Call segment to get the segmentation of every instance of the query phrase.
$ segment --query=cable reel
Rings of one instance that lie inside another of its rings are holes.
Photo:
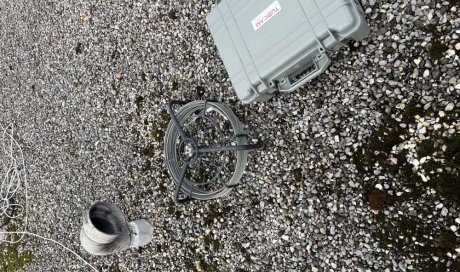
[[[166,166],[175,184],[174,197],[175,203],[182,203],[193,200],[208,200],[226,196],[234,187],[238,186],[245,169],[247,162],[248,150],[263,148],[263,143],[249,144],[242,124],[233,112],[224,103],[208,101],[195,101],[191,102],[179,101],[171,101],[167,106],[168,113],[171,117],[171,121],[166,129],[164,147]],[[178,198],[181,191],[188,196],[182,198]],[[181,106],[177,112],[172,109],[176,106]]]

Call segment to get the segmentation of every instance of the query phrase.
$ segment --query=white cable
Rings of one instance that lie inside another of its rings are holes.
[[[14,133],[13,127],[11,125],[11,133],[8,133],[7,129],[0,126],[3,131],[1,140],[2,144],[2,153],[8,161],[8,162],[3,161],[3,164],[8,165],[5,172],[0,189],[0,217],[6,217],[10,219],[16,219],[23,216],[24,224],[23,223],[24,230],[27,230],[28,217],[27,204],[28,195],[27,188],[28,188],[27,181],[24,158],[22,150],[20,146],[13,137]],[[24,195],[24,206],[20,204],[13,204],[11,201],[18,191],[22,184],[23,185]],[[21,241],[24,235],[21,235],[16,241],[10,240],[0,239],[1,242],[17,243]],[[16,216],[7,213],[15,208],[19,208],[20,210]],[[19,162],[15,155],[14,148],[16,147],[19,154]],[[7,234],[3,232],[0,232],[2,234]]]
[[[60,246],[69,252],[73,254],[78,258],[84,263],[93,269],[94,271],[99,272],[99,270],[93,266],[84,259],[78,254],[72,250],[61,243],[55,240],[42,236],[37,234],[24,231],[22,232],[0,232],[0,233],[7,234],[21,234],[23,238],[25,236],[23,235],[28,235],[32,236],[48,241],[52,242]]]
[[[27,231],[28,221],[28,214],[27,205],[28,195],[27,188],[28,188],[25,164],[23,152],[21,147],[14,138],[13,126],[11,124],[11,133],[5,128],[0,125],[2,132],[0,156],[0,171],[5,170],[0,189],[0,218],[15,219],[23,219],[23,231],[0,231],[0,242],[15,243],[22,241],[25,235],[31,236],[55,243],[74,255],[84,263],[95,271],[99,271],[74,251],[67,247],[63,244],[55,240],[33,233]],[[24,205],[12,203],[13,198],[18,193],[19,189],[22,189],[24,193]],[[16,240],[6,240],[4,236],[9,234],[16,234],[20,237]],[[19,209],[15,213],[14,209]],[[17,151],[17,156],[14,152]],[[17,158],[19,155],[19,161]]]

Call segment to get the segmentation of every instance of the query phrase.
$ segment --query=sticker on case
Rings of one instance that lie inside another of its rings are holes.
[[[254,30],[258,30],[260,28],[277,14],[281,11],[281,6],[278,1],[274,2],[256,17],[251,21]]]

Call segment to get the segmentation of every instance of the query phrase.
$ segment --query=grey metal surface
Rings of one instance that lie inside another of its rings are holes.
[[[130,241],[130,236],[128,230],[126,219],[122,211],[115,204],[104,202],[99,202],[94,204],[84,216],[82,229],[80,233],[81,246],[89,253],[95,255],[106,255],[111,254],[125,250],[129,247]]]
[[[128,228],[131,235],[131,240],[130,247],[137,247],[144,246],[151,242],[153,238],[153,227],[147,220],[141,219],[139,220],[132,221],[128,223]]]
[[[330,63],[327,53],[338,49],[344,44],[351,40],[360,40],[369,34],[369,28],[364,18],[364,14],[359,4],[351,0],[326,0],[322,1],[308,0],[300,1],[278,0],[247,1],[225,0],[219,2],[213,10],[207,15],[207,22],[222,59],[239,98],[244,103],[250,103],[256,101],[264,101],[270,99],[276,91],[285,92],[292,92],[323,73]]]
[[[80,234],[80,241],[83,248],[89,253],[95,255],[108,255],[123,251],[131,247],[137,247],[146,245],[153,239],[153,229],[150,223],[144,219],[133,221],[128,223],[123,212],[114,204],[106,202],[98,202],[93,204],[83,218],[83,225]]]

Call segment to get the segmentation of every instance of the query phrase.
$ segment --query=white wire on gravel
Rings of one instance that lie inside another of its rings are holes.
[[[95,271],[100,271],[85,260],[77,253],[58,241],[27,231],[28,223],[28,213],[27,206],[28,196],[27,187],[28,189],[27,177],[23,152],[21,147],[14,138],[13,125],[8,129],[0,125],[2,131],[0,157],[0,171],[5,171],[3,178],[0,189],[0,219],[5,220],[19,220],[23,221],[22,230],[16,231],[5,231],[0,228],[0,242],[13,243],[18,243],[22,241],[25,235],[32,236],[58,245],[74,255],[85,264],[92,268]],[[22,205],[18,199],[13,204],[13,199],[18,196],[18,192],[23,193]],[[6,239],[7,235],[14,235],[19,235],[19,238],[10,240]]]

